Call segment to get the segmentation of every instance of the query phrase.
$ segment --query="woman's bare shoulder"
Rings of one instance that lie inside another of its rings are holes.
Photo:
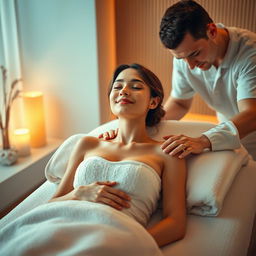
[[[162,150],[161,146],[163,142],[161,141],[156,141],[155,146],[154,144],[154,149],[157,155],[159,155],[162,159],[164,163],[164,165],[169,167],[174,165],[185,160],[178,158],[178,156],[172,156],[166,153]]]
[[[89,136],[85,136],[81,138],[78,142],[78,147],[80,147],[84,149],[88,149],[93,148],[97,146],[98,146],[98,145],[100,141],[97,137]]]

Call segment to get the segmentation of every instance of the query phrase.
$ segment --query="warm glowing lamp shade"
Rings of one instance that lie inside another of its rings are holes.
[[[23,94],[24,105],[25,109],[25,114],[26,124],[28,128],[30,131],[30,141],[31,147],[40,147],[46,145],[46,139],[45,122],[43,104],[43,94],[40,92],[27,92]]]

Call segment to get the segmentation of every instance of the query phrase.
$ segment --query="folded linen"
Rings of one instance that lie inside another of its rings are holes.
[[[244,164],[245,166],[248,161],[248,152],[242,147],[236,150],[212,152],[208,152],[198,155],[193,155],[187,159],[188,172],[187,187],[187,207],[189,213],[204,216],[217,216],[221,209],[226,195],[236,175]],[[154,139],[161,140],[163,136],[173,134],[185,134],[193,137],[198,136],[203,132],[213,127],[214,124],[203,122],[162,121],[157,127],[149,130],[149,133]],[[59,148],[48,162],[45,170],[45,174],[48,180],[55,183],[59,183],[64,174],[70,154],[76,142],[87,134],[76,134],[67,139]],[[111,129],[116,129],[118,125],[118,121],[114,120],[103,125],[95,129],[86,135],[91,136],[97,136],[102,133]]]
[[[226,194],[227,194],[230,187],[237,174],[243,165],[247,163],[248,159],[248,154],[244,148],[240,148],[240,149],[233,151],[206,152],[199,157],[195,156],[188,159],[188,168],[187,191],[187,208],[189,213],[204,216],[217,216],[222,208]]]

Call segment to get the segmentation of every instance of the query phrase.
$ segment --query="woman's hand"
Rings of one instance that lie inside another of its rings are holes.
[[[75,189],[74,192],[74,199],[77,200],[84,200],[92,202],[102,203],[110,206],[118,210],[122,210],[124,208],[129,208],[130,204],[127,202],[131,200],[131,199],[126,193],[118,189],[112,188],[118,183],[116,182],[104,181],[106,182],[96,182],[85,186],[81,186]]]
[[[110,130],[99,135],[98,138],[103,138],[105,140],[109,140],[113,139],[117,136],[118,132],[118,128],[115,130]]]

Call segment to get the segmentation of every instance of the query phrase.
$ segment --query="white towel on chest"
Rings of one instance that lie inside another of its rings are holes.
[[[115,162],[109,161],[101,157],[95,156],[88,158],[82,162],[77,169],[74,181],[74,187],[89,184],[98,181],[115,181],[119,184],[114,188],[120,189],[129,194],[132,199],[130,208],[127,208],[121,211],[132,217],[140,223],[145,226],[153,212],[156,208],[160,193],[161,185],[161,179],[154,169],[144,163],[130,160]]]

